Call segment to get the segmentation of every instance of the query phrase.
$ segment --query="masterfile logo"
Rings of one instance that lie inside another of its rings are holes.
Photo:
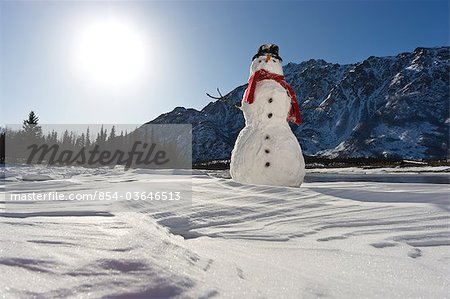
[[[5,159],[7,164],[43,164],[61,166],[76,166],[95,167],[123,165],[125,170],[132,168],[179,169],[191,169],[192,146],[191,125],[155,125],[147,124],[128,130],[133,125],[127,125],[128,129],[117,131],[124,125],[101,125],[99,129],[97,125],[35,125],[31,127],[22,128],[18,125],[8,125],[6,132],[6,152]]]

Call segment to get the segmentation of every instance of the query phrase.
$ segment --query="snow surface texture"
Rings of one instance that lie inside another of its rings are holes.
[[[233,179],[238,182],[263,185],[282,186],[291,186],[296,187],[300,186],[305,175],[305,164],[299,143],[288,124],[287,119],[291,106],[291,100],[285,89],[275,80],[264,80],[257,83],[254,96],[254,102],[250,104],[242,101],[242,109],[245,120],[245,126],[238,135],[234,148],[231,155],[230,172]],[[275,59],[267,61],[265,56],[253,59],[250,71],[250,77],[256,71],[262,69],[281,75],[283,74],[281,62]]]
[[[299,63],[289,63],[283,67],[286,80],[295,90],[299,102],[303,123],[299,126],[293,126],[294,133],[299,141],[304,155],[318,155],[328,157],[354,157],[359,156],[378,157],[382,156],[412,159],[446,158],[449,150],[448,138],[449,134],[450,62],[449,47],[418,48],[413,51],[387,57],[370,57],[363,61],[353,64],[341,65],[320,60],[310,60]],[[200,110],[179,107],[154,119],[150,123],[192,123],[193,132],[193,162],[229,159],[237,136],[244,126],[244,118],[241,110],[234,105],[239,107],[246,85],[242,85],[233,90],[222,99],[210,103]]]
[[[193,201],[191,207],[155,212],[130,209],[116,212],[104,212],[101,206],[90,205],[88,210],[76,212],[63,204],[51,207],[54,213],[38,212],[22,203],[20,215],[4,210],[0,216],[1,245],[0,268],[1,273],[0,292],[6,298],[40,297],[127,298],[263,298],[448,298],[450,289],[450,253],[448,184],[405,184],[361,182],[319,183],[304,183],[301,188],[275,187],[246,185],[196,172],[192,180]],[[112,169],[47,168],[38,171],[30,167],[25,169],[10,169],[5,179],[15,188],[23,191],[56,189],[66,193],[100,190],[99,186],[108,186],[109,190],[133,190],[149,179],[149,174],[139,170],[125,172]],[[51,181],[21,181],[22,176],[37,173],[54,177]],[[175,175],[172,184],[177,184]]]

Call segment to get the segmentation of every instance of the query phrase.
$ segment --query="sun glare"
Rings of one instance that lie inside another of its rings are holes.
[[[76,41],[75,60],[76,66],[81,72],[83,78],[103,87],[117,88],[127,86],[140,79],[146,66],[145,65],[146,58],[149,54],[146,51],[144,37],[139,34],[139,31],[130,24],[121,20],[109,18],[105,20],[92,22],[80,29],[78,37]]]

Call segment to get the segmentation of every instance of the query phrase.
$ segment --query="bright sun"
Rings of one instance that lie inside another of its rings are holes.
[[[132,25],[118,19],[109,18],[105,20],[93,22],[86,26],[80,29],[76,44],[75,56],[76,67],[80,69],[84,78],[103,87],[109,87],[114,88],[126,86],[140,78],[145,68],[145,63],[147,55],[144,39]]]

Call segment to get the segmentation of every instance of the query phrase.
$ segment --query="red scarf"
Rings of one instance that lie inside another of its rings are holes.
[[[291,100],[291,108],[287,120],[294,123],[298,125],[302,122],[301,119],[299,108],[297,100],[295,93],[293,89],[285,80],[283,75],[274,74],[262,69],[255,72],[250,78],[248,82],[248,86],[244,94],[243,101],[250,104],[254,103],[254,95],[257,83],[260,81],[269,79],[274,80],[286,89]]]

